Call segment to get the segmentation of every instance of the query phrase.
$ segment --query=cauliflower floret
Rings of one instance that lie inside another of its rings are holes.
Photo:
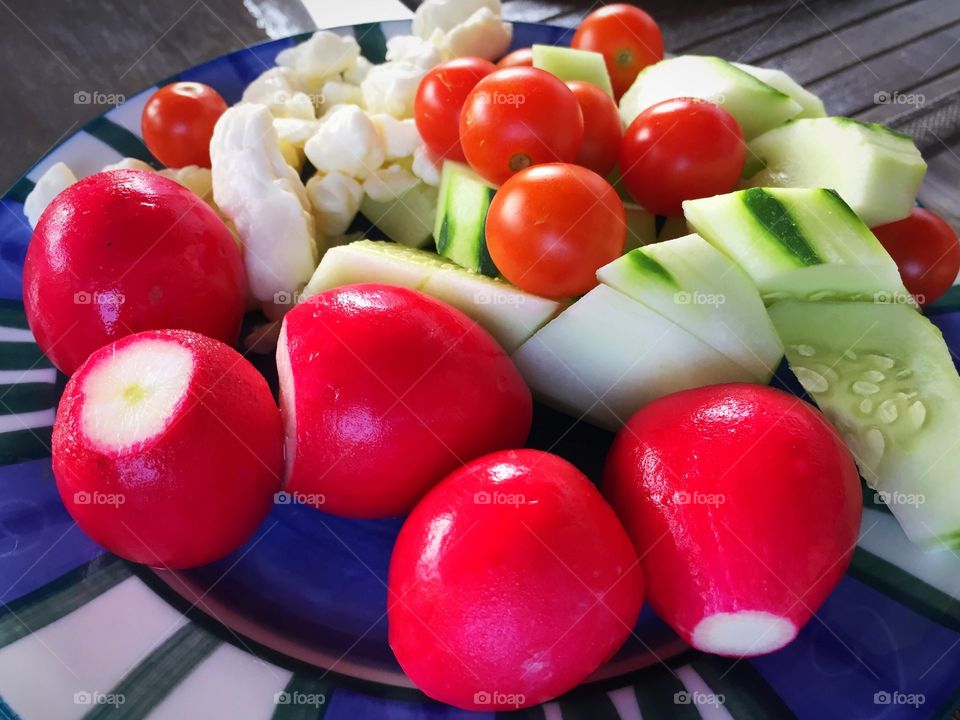
[[[363,182],[363,191],[373,200],[379,202],[392,202],[416,185],[419,181],[417,177],[400,165],[394,164],[383,168],[373,173]]]
[[[316,120],[307,120],[296,118],[274,118],[273,125],[278,137],[282,143],[286,143],[296,148],[302,149],[309,138],[316,133],[321,123]]]
[[[331,80],[324,83],[321,89],[321,96],[323,107],[328,108],[334,106],[343,104],[362,105],[363,101],[363,96],[359,86],[335,80]]]
[[[499,17],[502,13],[502,5],[501,0],[425,0],[416,10],[412,23],[412,29],[414,34],[424,39],[429,39],[436,29],[446,33],[465,21],[482,8],[486,8]]]
[[[409,157],[422,142],[413,119],[399,120],[390,115],[384,114],[371,115],[371,119],[378,127],[384,140],[386,153],[386,160],[394,160]]]
[[[421,144],[413,152],[412,172],[423,181],[427,184],[433,186],[439,186],[441,177],[442,162],[435,159],[428,149],[425,144]]]
[[[500,16],[486,7],[482,7],[474,13],[464,22],[457,25],[446,34],[442,48],[446,57],[459,57],[472,56],[492,60],[501,57],[509,47],[512,37],[512,25],[501,20]]]
[[[417,88],[427,70],[409,62],[389,62],[373,67],[361,85],[365,107],[372,113],[385,113],[401,119],[413,117],[413,106]]]
[[[344,235],[359,210],[363,195],[363,187],[354,179],[338,172],[333,172],[326,175],[317,175],[307,181],[306,190],[314,211],[319,230],[329,237]]]
[[[427,40],[414,36],[395,36],[387,41],[386,58],[387,62],[407,62],[427,70],[431,69],[441,62],[443,58],[440,48],[428,39]]]
[[[305,42],[282,51],[277,56],[276,61],[279,66],[290,68],[307,91],[312,92],[319,91],[324,81],[338,75],[353,66],[360,54],[360,48],[355,38],[348,36],[341,36],[329,31],[318,31]]]
[[[69,167],[60,161],[53,165],[39,178],[31,192],[27,196],[24,203],[24,211],[31,228],[35,228],[41,215],[46,208],[58,194],[77,181],[76,177]]]
[[[342,73],[342,80],[347,83],[359,86],[369,71],[374,66],[371,62],[361,55],[357,59],[353,66],[349,68]]]
[[[270,304],[279,295],[294,293],[308,281],[318,263],[319,253],[314,233],[314,219],[305,189],[296,172],[284,160],[269,111],[263,105],[242,104],[229,108],[217,121],[211,142],[212,179],[214,199],[225,216],[232,220],[245,247],[244,259],[251,291],[257,300]]]
[[[278,117],[290,117],[310,120],[315,119],[316,113],[313,100],[304,92],[292,70],[285,67],[274,67],[264,72],[244,90],[241,101],[266,105],[272,114]]]
[[[147,163],[137,158],[126,157],[117,162],[108,164],[103,167],[101,171],[122,170],[138,170],[150,172],[154,172],[156,170]]]
[[[377,126],[361,108],[353,105],[343,105],[332,108],[325,116],[318,130],[307,142],[304,149],[307,157],[318,171],[325,173],[340,172],[359,179],[365,178],[383,164],[386,154],[384,141]]]

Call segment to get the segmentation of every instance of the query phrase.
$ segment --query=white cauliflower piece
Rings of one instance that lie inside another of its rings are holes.
[[[275,117],[287,117],[311,120],[316,118],[315,104],[310,96],[304,92],[293,71],[285,67],[275,67],[267,70],[252,82],[244,91],[241,101],[266,105]]]
[[[212,179],[214,199],[224,215],[232,221],[245,247],[244,259],[251,291],[256,299],[265,303],[273,303],[278,295],[288,295],[297,291],[309,280],[319,260],[313,217],[306,191],[297,174],[284,160],[269,111],[261,104],[241,104],[228,109],[217,121],[211,142]]]
[[[481,7],[464,22],[459,24],[446,33],[442,47],[445,57],[459,57],[472,56],[493,60],[503,55],[509,47],[512,37],[512,25],[501,20],[500,16],[486,7]]]
[[[353,105],[343,105],[331,109],[325,116],[318,130],[307,142],[304,148],[307,157],[318,171],[325,173],[339,172],[360,179],[364,179],[383,164],[386,154],[384,141],[377,126],[361,108]]]
[[[413,33],[423,39],[429,39],[438,29],[444,33],[451,31],[454,27],[463,23],[481,8],[486,8],[497,16],[502,16],[502,5],[501,0],[425,0],[416,10],[412,23]]]
[[[321,89],[320,95],[324,108],[345,104],[362,105],[363,101],[363,96],[359,86],[335,80],[331,80],[324,83]]]
[[[424,182],[429,185],[434,186],[439,186],[441,178],[442,164],[442,160],[435,159],[428,149],[425,144],[421,144],[413,152],[412,172]]]
[[[320,121],[314,120],[307,120],[296,118],[274,118],[273,125],[282,144],[285,143],[296,148],[302,149],[309,138],[316,133],[320,125]]]
[[[35,228],[43,212],[50,203],[58,194],[77,181],[76,175],[62,162],[57,162],[49,168],[44,173],[37,181],[34,187],[24,200],[24,211],[31,228]]]
[[[138,170],[150,172],[156,171],[151,165],[137,158],[125,157],[119,161],[105,165],[101,171],[122,170]]]
[[[392,202],[416,185],[419,181],[417,177],[400,165],[394,164],[383,168],[371,174],[363,183],[363,190],[373,200],[379,202]]]
[[[422,142],[413,119],[399,120],[390,115],[384,114],[371,115],[371,119],[379,129],[385,144],[386,160],[394,160],[411,156]]]
[[[408,118],[413,116],[413,105],[417,89],[422,78],[428,70],[408,62],[389,62],[373,67],[361,85],[365,107],[372,113],[378,114],[383,113],[399,118]]]
[[[190,165],[180,168],[173,169],[167,168],[159,170],[159,174],[177,182],[193,192],[208,203],[213,204],[213,188],[212,173],[210,169],[194,165]]]
[[[395,36],[387,41],[386,58],[387,62],[407,62],[427,70],[442,62],[443,58],[440,48],[433,42],[414,36]]]
[[[319,230],[329,237],[344,235],[359,210],[363,195],[363,187],[354,179],[337,171],[325,175],[319,174],[307,181],[306,188],[307,194],[313,208]]]
[[[353,66],[345,70],[342,74],[342,80],[347,83],[359,86],[369,71],[374,66],[371,62],[361,55],[357,59]]]
[[[331,79],[353,66],[360,55],[360,48],[355,38],[348,36],[341,36],[329,31],[318,31],[311,38],[300,44],[282,51],[276,57],[277,65],[291,69],[307,91],[318,91],[325,80]]]

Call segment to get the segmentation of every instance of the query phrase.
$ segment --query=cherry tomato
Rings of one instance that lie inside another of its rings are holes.
[[[729,192],[737,185],[745,160],[745,147],[741,128],[731,114],[716,104],[689,98],[676,98],[653,105],[638,116],[626,130],[620,144],[619,162],[625,185],[635,200],[650,212],[667,216],[682,215],[682,201]]]
[[[663,59],[664,51],[662,35],[656,22],[643,10],[628,4],[615,4],[604,7],[589,14],[580,25],[572,38],[571,47],[578,49],[602,53],[613,86],[615,95],[618,100],[630,87],[642,69]]]
[[[929,304],[945,293],[954,282],[960,272],[960,245],[955,231],[942,217],[926,209],[915,207],[908,218],[873,228],[874,233],[897,264],[905,286],[921,305]]]
[[[388,640],[406,674],[428,696],[461,708],[488,712],[537,705],[573,688],[607,660],[631,633],[643,601],[644,582],[636,554],[620,522],[592,484],[576,467],[554,455],[529,448],[495,453],[473,461],[447,477],[419,503],[404,523],[391,556],[388,583]]]
[[[501,184],[516,172],[532,165],[553,162],[572,162],[576,157],[583,139],[583,118],[576,98],[570,89],[554,75],[533,67],[514,67],[496,71],[482,79],[467,97],[460,119],[460,140],[467,160],[474,170],[491,182]]]
[[[499,60],[496,64],[498,68],[502,68],[524,66],[532,66],[533,62],[532,52],[532,48],[527,47],[515,50],[509,53]]]
[[[461,161],[465,160],[459,137],[460,116],[466,97],[478,82],[497,68],[493,63],[480,58],[466,57],[452,60],[437,66],[425,75],[417,90],[414,106],[414,119],[419,133],[428,147],[438,156]]]
[[[147,102],[142,113],[141,128],[145,143],[152,154],[161,162],[169,167],[177,168],[192,165],[210,168],[209,146],[215,123],[227,108],[227,104],[218,92],[205,84],[194,82],[178,82],[162,87]]]
[[[495,264],[509,281],[523,289],[545,297],[562,298],[583,294],[597,285],[596,271],[622,254],[626,238],[625,212],[622,202],[613,187],[599,175],[576,164],[550,163],[529,168],[514,175],[498,191],[490,204],[485,226],[488,249]]]
[[[584,135],[581,147],[575,162],[594,171],[603,176],[607,176],[617,162],[620,141],[622,134],[622,123],[616,104],[608,94],[592,83],[580,81],[574,81],[566,83],[577,99],[583,116],[584,128]]]

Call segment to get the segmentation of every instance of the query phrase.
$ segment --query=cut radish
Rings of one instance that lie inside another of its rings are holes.
[[[53,436],[53,468],[61,498],[75,521],[89,536],[115,554],[134,561],[169,568],[193,567],[221,558],[245,542],[269,512],[282,470],[282,429],[279,414],[265,379],[233,349],[194,332],[167,330],[130,335],[93,353],[68,382],[57,413]]]
[[[697,624],[692,633],[692,645],[705,652],[729,656],[748,656],[768,653],[783,647],[794,639],[798,628],[789,620],[765,611],[755,611],[743,610],[735,612],[722,612],[707,616]]]

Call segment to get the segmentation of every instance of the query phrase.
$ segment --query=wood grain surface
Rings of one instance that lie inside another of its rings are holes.
[[[660,22],[669,51],[709,54],[785,70],[822,97],[831,113],[887,123],[914,136],[931,166],[920,198],[960,227],[960,2],[954,0],[649,0],[641,5]],[[310,29],[313,23],[297,0],[166,0],[161,3],[124,0],[0,0],[0,97],[5,105],[0,113],[0,188],[6,188],[53,144],[107,108],[77,101],[86,94],[129,95],[188,66],[266,39]],[[574,26],[594,4],[571,1],[506,0],[504,13],[509,19]],[[404,0],[413,9],[418,0]]]

